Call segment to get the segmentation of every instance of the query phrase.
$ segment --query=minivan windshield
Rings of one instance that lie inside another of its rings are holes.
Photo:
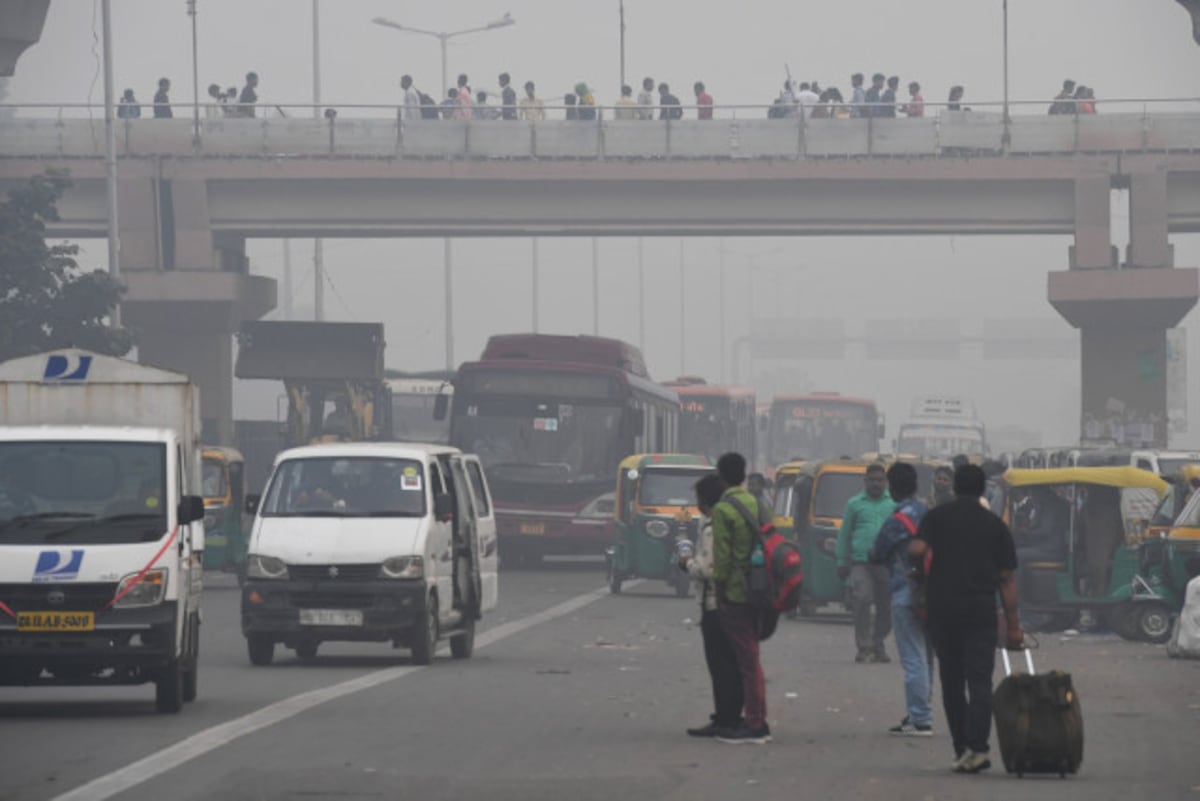
[[[115,544],[154,541],[167,534],[166,444],[160,443],[78,441],[0,441],[0,544]]]
[[[419,517],[425,514],[425,472],[422,464],[416,460],[373,457],[323,457],[287,459],[276,468],[262,508],[263,517]]]

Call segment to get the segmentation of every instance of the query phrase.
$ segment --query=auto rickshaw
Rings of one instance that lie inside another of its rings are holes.
[[[831,460],[816,462],[792,462],[779,467],[776,472],[775,526],[780,533],[796,541],[801,551],[805,576],[798,613],[803,616],[813,616],[820,607],[845,600],[845,582],[837,575],[836,556],[837,537],[846,503],[864,488],[864,476],[870,462],[865,460]]]
[[[713,472],[711,464],[705,456],[674,454],[642,454],[627,457],[619,464],[614,515],[615,543],[605,550],[610,592],[618,594],[624,581],[636,578],[664,579],[674,590],[678,597],[687,597],[691,588],[688,575],[677,567],[676,556],[680,542],[687,541],[694,547],[699,535],[700,513],[696,505],[694,485],[702,477]]]
[[[246,557],[246,540],[242,517],[245,493],[245,465],[241,453],[231,448],[205,446],[202,450],[202,487],[205,509],[205,545],[203,561],[205,569],[224,569],[240,573]]]
[[[1149,537],[1143,545],[1142,571],[1139,577],[1167,597],[1172,611],[1179,612],[1184,604],[1187,583],[1200,573],[1200,492],[1193,491],[1200,485],[1200,466],[1188,465],[1180,470],[1173,486],[1173,494],[1169,494],[1157,511],[1153,522],[1152,533],[1158,535]],[[1182,505],[1177,514],[1172,515],[1171,510],[1167,508],[1173,499]]]
[[[1011,523],[1018,559],[1018,591],[1021,609],[1041,630],[1060,630],[1070,627],[1083,609],[1092,610],[1108,620],[1116,632],[1127,639],[1162,642],[1169,638],[1172,599],[1159,575],[1147,575],[1141,550],[1155,509],[1167,494],[1170,486],[1155,474],[1129,466],[1113,467],[1074,467],[1050,469],[1010,469],[1003,477],[1008,490],[1005,512]]]

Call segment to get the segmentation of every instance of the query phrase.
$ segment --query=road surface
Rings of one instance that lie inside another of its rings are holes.
[[[682,730],[705,721],[710,703],[693,600],[677,600],[662,582],[645,582],[616,597],[606,592],[598,565],[549,565],[543,569],[502,573],[501,606],[481,630],[474,659],[457,662],[444,655],[428,668],[412,667],[406,651],[384,645],[326,644],[310,663],[281,648],[272,667],[250,667],[238,623],[238,591],[227,576],[213,576],[206,588],[199,699],[175,717],[154,714],[152,688],[0,688],[0,799],[338,799],[379,798],[608,801],[639,799],[1041,799],[1200,799],[1200,662],[1169,660],[1162,647],[1129,643],[1109,635],[1042,636],[1037,663],[1073,672],[1085,715],[1086,745],[1082,772],[1069,780],[1007,777],[999,766],[981,776],[950,774],[951,748],[938,715],[933,739],[888,737],[885,730],[903,715],[899,664],[855,665],[852,629],[840,621],[784,622],[763,649],[774,742],[766,746],[731,746],[687,738]]]

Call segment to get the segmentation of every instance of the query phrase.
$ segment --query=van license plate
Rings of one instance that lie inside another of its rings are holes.
[[[48,631],[81,632],[94,630],[94,612],[20,612],[18,616],[18,631],[28,632],[41,631]]]
[[[544,535],[545,531],[545,524],[538,522],[536,523],[521,523],[519,527],[520,534],[525,535]]]
[[[299,612],[299,621],[301,625],[333,626],[363,626],[363,612],[359,610],[336,610],[302,609]]]

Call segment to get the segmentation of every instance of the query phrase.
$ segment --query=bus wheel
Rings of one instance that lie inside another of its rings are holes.
[[[249,635],[247,639],[248,656],[252,665],[257,666],[267,666],[272,663],[275,649],[275,641],[269,637],[261,635]]]

